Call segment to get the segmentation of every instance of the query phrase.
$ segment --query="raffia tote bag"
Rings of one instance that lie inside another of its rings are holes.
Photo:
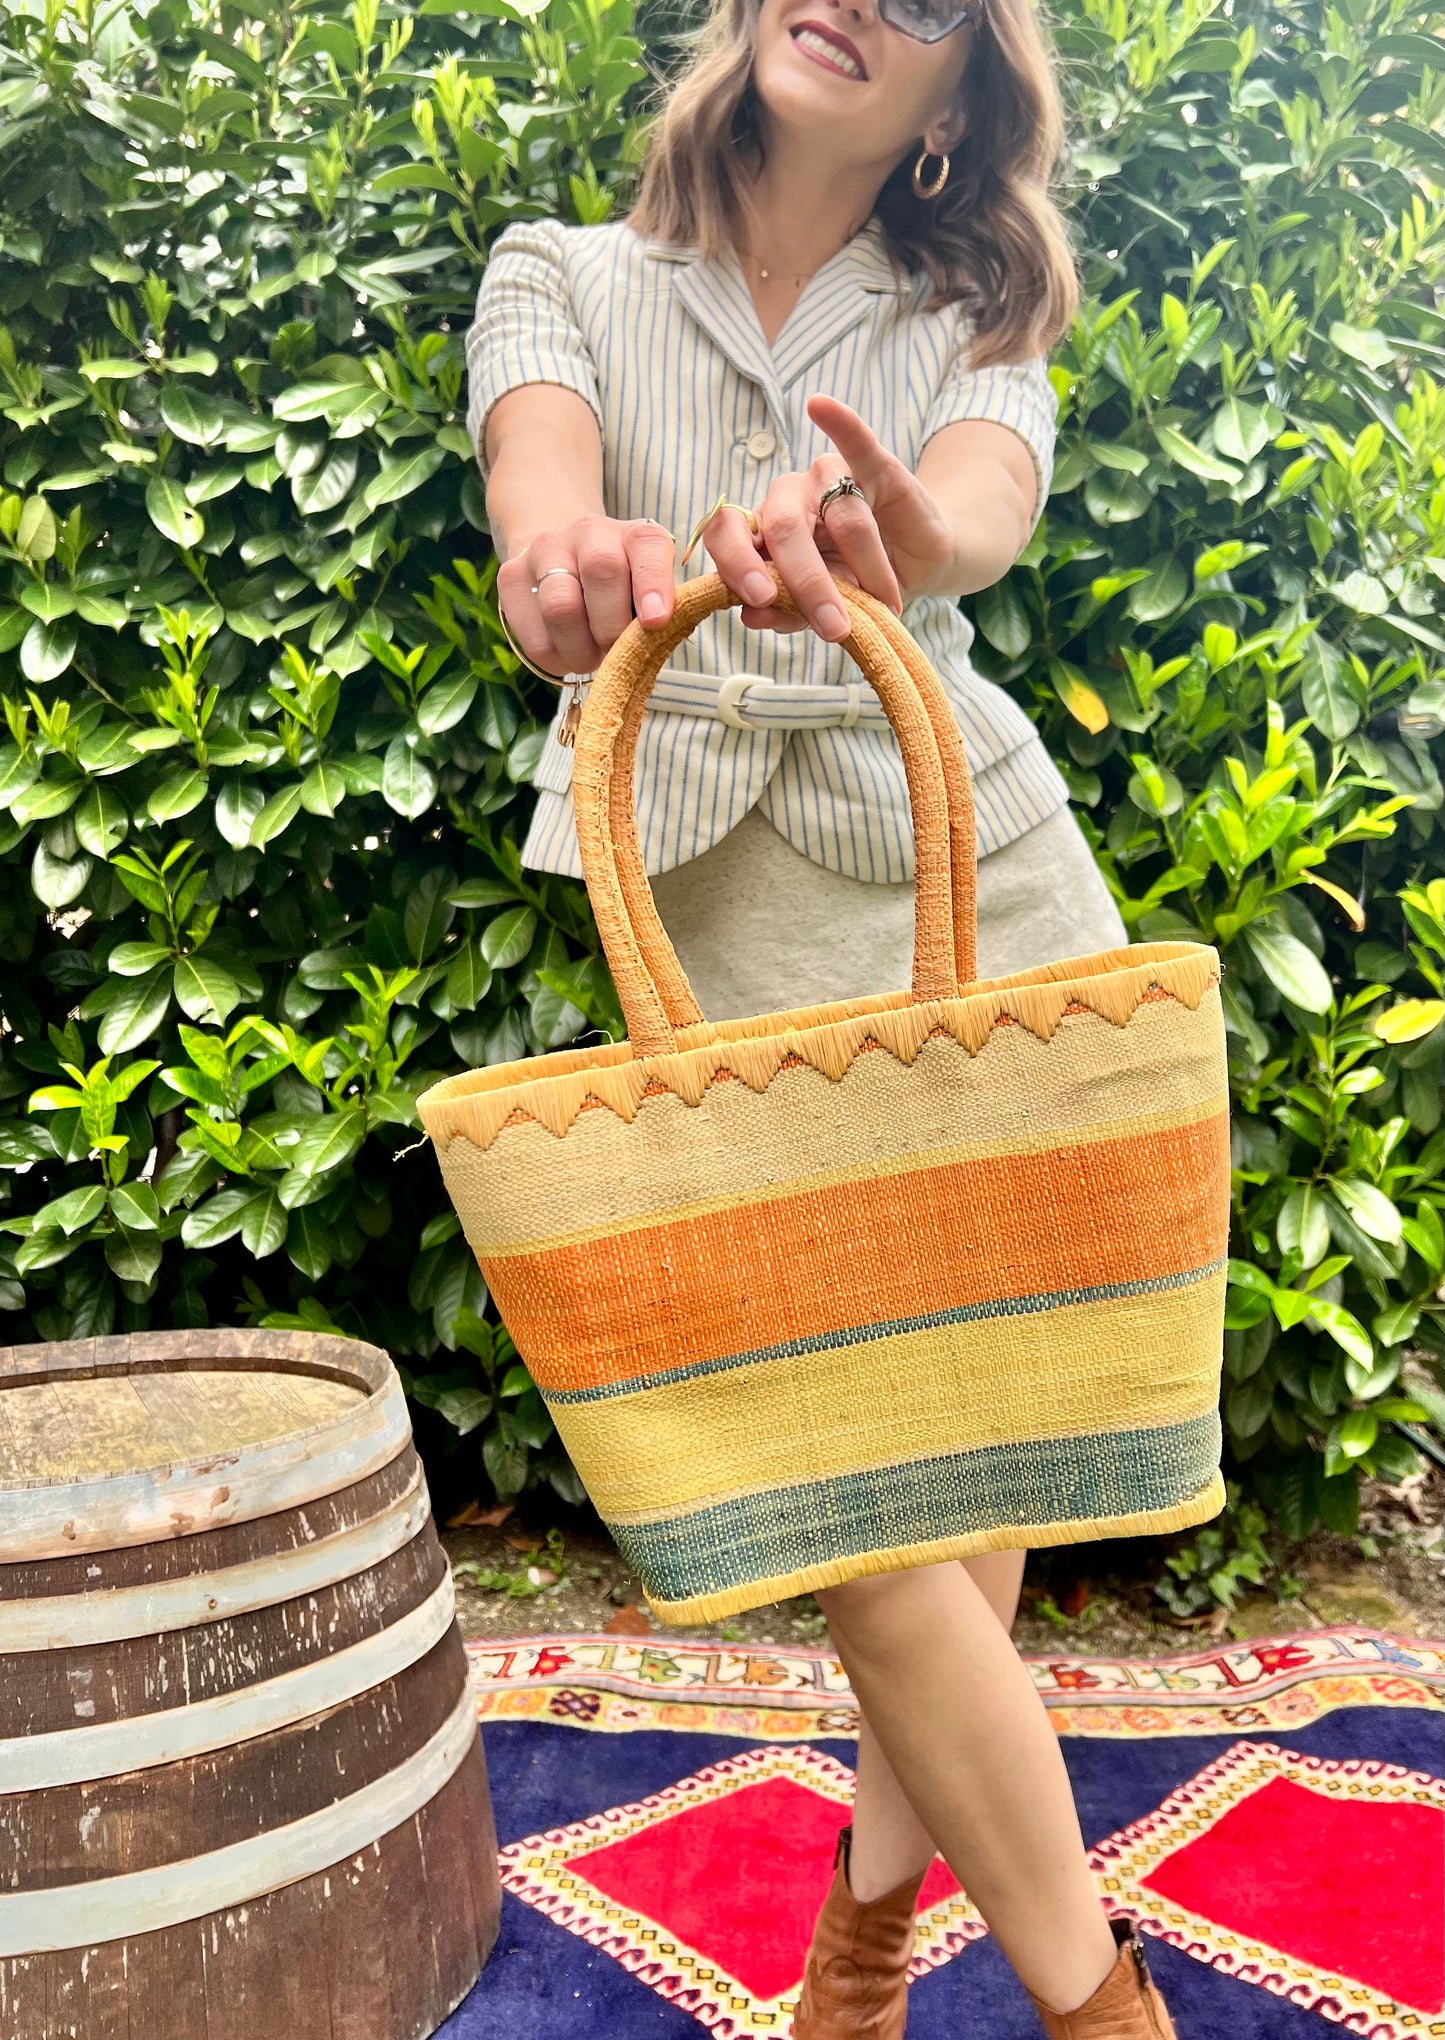
[[[1183,1528],[1222,1506],[1218,1408],[1228,1217],[1228,1098],[1216,952],[1184,941],[1139,945],[975,982],[975,830],[964,748],[937,675],[884,606],[840,584],[854,626],[846,648],[881,697],[904,757],[916,839],[917,927],[912,989],[710,1025],[701,1015],[654,905],[635,826],[634,756],[645,703],[660,668],[702,618],[737,599],[712,575],[683,585],[668,629],[625,632],[591,683],[575,749],[575,813],[585,880],[628,1026],[628,1039],[470,1072],[430,1088],[418,1108],[484,1277],[594,1503],[661,1616],[696,1623],[859,1576],[994,1550]]]

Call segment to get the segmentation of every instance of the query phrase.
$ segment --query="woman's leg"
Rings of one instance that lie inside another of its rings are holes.
[[[817,1594],[856,1697],[897,1783],[987,1922],[1026,1987],[1048,2006],[1064,2013],[1084,2004],[1114,1967],[1118,1953],[1090,1872],[1062,1754],[1032,1680],[980,1586],[961,1565],[944,1564],[853,1582]]]
[[[919,1820],[897,1780],[861,1707],[848,1881],[854,1896],[862,1903],[869,1903],[925,1869],[936,1853],[936,1843]],[[1026,1557],[1022,1550],[982,1554],[963,1563],[1007,1633],[1015,1620]]]

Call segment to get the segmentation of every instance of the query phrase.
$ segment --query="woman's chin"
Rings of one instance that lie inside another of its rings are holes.
[[[872,98],[867,86],[788,52],[775,64],[757,64],[754,77],[755,91],[769,119],[787,130],[818,141],[821,148],[855,161],[859,136],[852,123],[867,110]],[[840,130],[840,115],[848,119],[850,126]]]

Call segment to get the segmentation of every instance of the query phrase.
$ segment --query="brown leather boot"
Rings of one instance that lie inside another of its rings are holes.
[[[1029,1993],[1050,2040],[1178,2040],[1166,2006],[1149,1974],[1144,1946],[1132,1921],[1114,1917],[1109,1922],[1119,1951],[1113,1968],[1087,2001],[1069,2013],[1054,2012]]]
[[[839,1836],[833,1881],[815,1925],[802,1991],[792,2026],[793,2040],[903,2040],[907,2012],[908,1968],[914,1947],[916,1903],[924,1872],[877,1899],[862,1905],[853,1896],[847,1879],[852,1827],[844,1827]]]

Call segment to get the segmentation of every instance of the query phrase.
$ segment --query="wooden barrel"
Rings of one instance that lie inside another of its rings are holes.
[[[214,1329],[0,1349],[0,2040],[415,2040],[434,2031],[476,1980],[495,1939],[500,1901],[490,1797],[445,1556],[435,1533],[399,1380],[383,1351],[339,1337]]]

